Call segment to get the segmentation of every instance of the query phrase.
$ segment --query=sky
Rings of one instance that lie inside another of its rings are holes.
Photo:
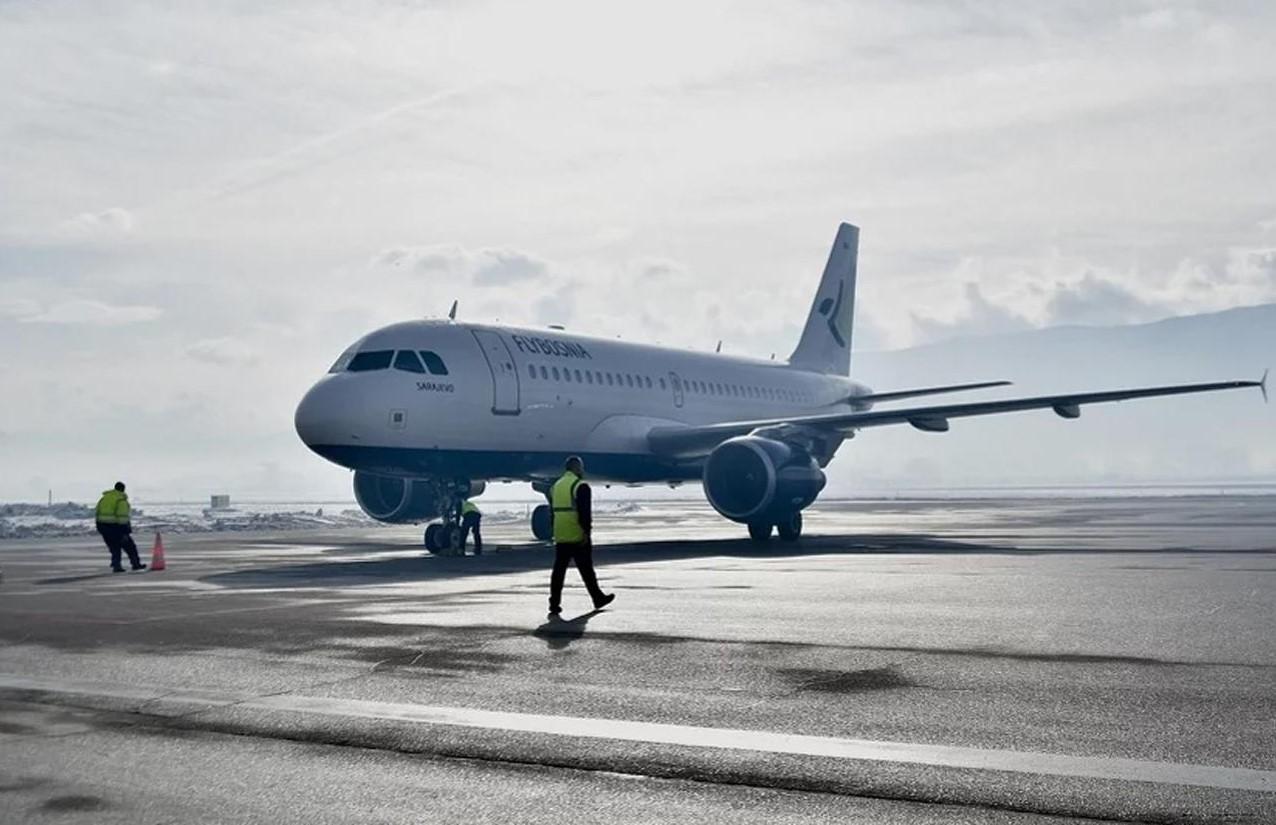
[[[348,474],[308,454],[291,429],[296,400],[349,343],[374,327],[404,318],[441,315],[459,298],[461,319],[544,325],[673,345],[763,356],[792,350],[838,222],[862,226],[856,348],[874,350],[1065,324],[1120,324],[1276,301],[1276,108],[1276,7],[1269,3],[788,2],[778,3],[149,2],[3,1],[0,10],[0,345],[10,357],[0,373],[0,500],[88,497],[121,476],[154,497],[201,498],[213,491],[322,497],[348,494]]]

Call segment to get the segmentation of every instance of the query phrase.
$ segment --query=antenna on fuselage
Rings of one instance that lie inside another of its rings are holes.
[[[455,321],[456,316],[458,308],[459,300],[454,300],[449,312],[448,317],[449,321]]]
[[[715,353],[720,353],[722,348],[722,341],[723,340],[719,339],[716,346]]]

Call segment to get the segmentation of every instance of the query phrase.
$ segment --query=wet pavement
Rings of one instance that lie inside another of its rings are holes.
[[[111,576],[100,544],[87,538],[0,543],[0,819],[6,821],[277,820],[290,821],[561,821],[565,816],[643,821],[1019,822],[1064,817],[1153,822],[1276,822],[1276,499],[1265,496],[1133,498],[823,502],[808,512],[803,542],[754,546],[700,503],[658,503],[600,519],[596,560],[615,605],[594,613],[572,572],[561,621],[545,618],[549,550],[524,542],[524,524],[484,525],[490,551],[480,558],[426,558],[416,528],[167,537],[168,571]]]

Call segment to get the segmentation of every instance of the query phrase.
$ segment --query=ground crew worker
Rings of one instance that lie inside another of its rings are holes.
[[[121,562],[121,552],[127,553],[133,571],[145,570],[147,566],[140,561],[137,547],[131,536],[131,510],[123,482],[117,482],[111,490],[104,491],[96,507],[96,527],[110,551],[111,561],[111,569],[115,572],[124,572]]]
[[[574,562],[597,610],[613,601],[615,594],[604,594],[598,584],[592,560],[592,526],[591,489],[583,480],[583,462],[578,456],[572,456],[565,462],[565,472],[552,486],[550,492],[555,548],[555,559],[550,582],[549,613],[553,617],[561,614],[561,595],[568,564]]]
[[[468,534],[472,531],[474,540],[474,555],[482,555],[482,541],[480,528],[482,513],[472,501],[467,499],[463,502],[461,513],[461,526],[462,530],[461,541],[461,547],[464,548]]]

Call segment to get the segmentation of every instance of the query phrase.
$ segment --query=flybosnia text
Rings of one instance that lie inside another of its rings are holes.
[[[590,354],[582,345],[544,338],[515,335],[510,335],[512,339],[520,350],[525,353],[554,355],[568,358],[593,359]]]

